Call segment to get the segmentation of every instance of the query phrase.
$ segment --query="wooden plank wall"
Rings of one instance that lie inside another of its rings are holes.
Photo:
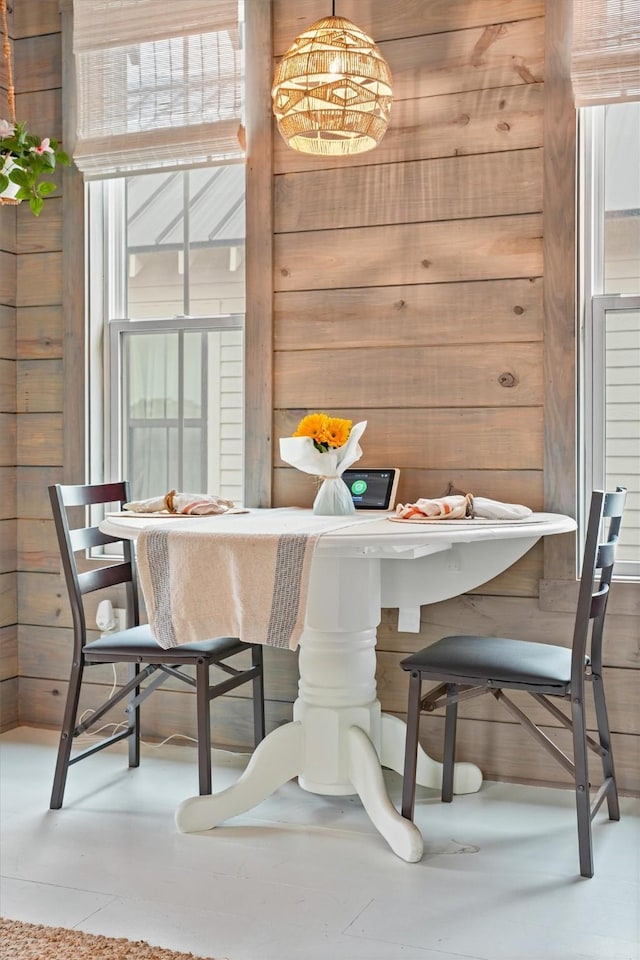
[[[0,208],[0,732],[17,724],[18,683],[17,610],[17,564],[16,447],[16,283],[17,257],[16,222],[17,206],[2,204]],[[0,116],[9,117],[6,73],[0,73]],[[13,36],[12,22],[9,16],[9,37]]]
[[[273,255],[274,338],[273,437],[289,435],[300,416],[313,408],[368,421],[362,465],[392,463],[402,468],[401,500],[441,493],[449,483],[475,493],[544,507],[545,380],[542,219],[545,205],[572,202],[543,194],[545,0],[437,0],[390,5],[386,0],[341,0],[339,11],[372,33],[392,66],[395,96],[391,128],[376,151],[333,163],[297,155],[273,136],[274,233],[263,240]],[[45,487],[63,476],[63,425],[77,422],[64,407],[62,362],[70,371],[73,342],[63,343],[61,200],[49,200],[39,221],[20,208],[15,249],[8,249],[3,228],[0,254],[16,264],[17,296],[2,289],[5,316],[16,325],[15,354],[3,344],[2,358],[17,368],[14,409],[3,413],[2,450],[11,449],[11,428],[17,418],[17,453],[5,478],[12,490],[12,464],[17,462],[17,506],[6,519],[17,524],[17,561],[0,578],[0,610],[18,570],[19,722],[54,727],[60,722],[68,665],[71,621],[61,576]],[[543,550],[539,546],[508,572],[466,596],[423,609],[420,635],[397,633],[394,611],[384,611],[379,640],[379,690],[384,709],[403,715],[406,698],[405,674],[397,667],[401,657],[449,631],[479,631],[569,637],[575,584],[543,579]],[[15,5],[14,25],[20,113],[60,136],[61,108],[58,0]],[[607,667],[618,761],[624,792],[640,791],[638,701],[633,692],[640,665],[636,601],[613,591]],[[460,757],[479,761],[489,778],[566,782],[563,773],[509,720],[479,702],[462,711]],[[193,695],[168,687],[145,719],[145,737],[193,736]],[[298,675],[293,654],[267,650],[268,723],[271,728],[289,718]],[[273,53],[281,55],[299,30],[328,12],[325,0],[273,0]],[[248,747],[250,707],[245,696],[227,696],[214,704],[214,740]],[[314,493],[308,479],[281,463],[274,452],[274,504],[309,504]],[[441,718],[432,717],[422,730],[431,753],[439,755]],[[88,706],[112,683],[109,670],[100,672],[86,697]],[[572,377],[573,351],[565,359]]]
[[[25,709],[25,637],[32,628],[34,612],[49,594],[59,614],[65,600],[58,574],[58,559],[46,485],[62,479],[62,387],[63,383],[62,284],[62,177],[56,173],[57,192],[46,202],[37,220],[23,203],[17,210],[16,380],[17,440],[17,487],[18,653],[20,673],[18,705],[19,723],[38,723],[29,703]],[[38,134],[62,138],[60,16],[56,0],[14,6],[14,66],[17,116],[27,119],[29,128]],[[42,641],[40,660],[48,661],[56,635],[55,618],[49,619],[47,635]],[[56,704],[62,709],[61,697],[56,697]],[[65,671],[70,666],[66,656]]]
[[[530,504],[535,509],[563,507],[544,500],[545,430],[551,447],[545,390],[555,392],[567,418],[566,392],[573,391],[573,343],[567,343],[565,356],[545,365],[543,282],[543,216],[552,229],[554,216],[571,218],[572,197],[543,197],[543,183],[560,184],[558,176],[544,177],[544,118],[564,115],[567,100],[550,102],[545,89],[545,12],[559,19],[541,0],[495,0],[392,4],[379,0],[341,0],[339,12],[375,36],[395,78],[392,120],[383,142],[374,150],[346,160],[308,158],[289,149],[278,135],[274,143],[274,437],[287,436],[304,413],[317,409],[367,422],[361,466],[392,464],[401,468],[400,501],[441,494],[449,484],[476,494]],[[449,632],[519,632],[524,635],[571,637],[571,604],[540,606],[539,583],[544,576],[541,544],[507,572],[467,596],[423,609],[420,634],[398,634],[394,611],[386,611],[378,638],[378,680],[383,709],[403,714],[408,683],[398,664],[402,656]],[[491,777],[563,782],[564,776],[495,703],[477,701],[461,709],[460,756],[478,760]],[[638,757],[639,709],[634,691],[640,659],[637,621],[623,614],[611,616],[608,676],[619,761],[627,790],[640,790]],[[327,14],[324,0],[274,0],[274,53],[281,56],[300,28]],[[275,503],[310,505],[315,491],[313,480],[283,464],[275,454]],[[572,262],[568,266],[546,301],[573,303]],[[422,730],[432,752],[439,753],[441,719],[431,717]],[[554,150],[572,142],[567,122],[552,143]],[[565,364],[564,383],[549,383],[547,370]],[[571,476],[564,463],[555,462],[555,475]],[[571,248],[555,252],[559,262],[571,257]],[[547,257],[553,257],[553,234],[547,238]]]
[[[441,494],[449,483],[479,495],[511,498],[540,509],[543,505],[542,231],[544,2],[532,0],[387,5],[373,0],[343,0],[340,12],[373,33],[390,65],[395,85],[391,125],[379,148],[347,160],[308,158],[289,149],[278,135],[275,141],[274,332],[275,436],[288,435],[305,409],[328,408],[330,413],[368,420],[362,466],[388,462],[401,468],[400,501]],[[323,0],[275,4],[274,49],[280,55],[302,24],[322,15]],[[277,461],[275,488],[278,502],[309,502],[313,482]],[[501,579],[534,596],[542,567],[527,560]]]

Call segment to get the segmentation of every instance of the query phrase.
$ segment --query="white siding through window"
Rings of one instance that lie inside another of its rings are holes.
[[[621,311],[607,310],[606,315],[606,428],[605,453],[607,490],[619,483],[628,487],[628,494],[618,556],[621,561],[640,561],[640,311]]]

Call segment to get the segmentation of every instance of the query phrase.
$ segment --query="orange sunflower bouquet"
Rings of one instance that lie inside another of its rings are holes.
[[[320,515],[339,515],[355,513],[355,510],[349,489],[342,479],[342,473],[363,455],[358,443],[367,425],[367,420],[353,425],[351,420],[331,417],[324,413],[312,413],[302,419],[291,437],[280,439],[280,453],[283,460],[302,471],[321,478],[322,482],[313,505],[313,513]]]

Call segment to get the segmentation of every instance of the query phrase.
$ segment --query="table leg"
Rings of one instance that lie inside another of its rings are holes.
[[[242,775],[234,784],[216,794],[189,798],[182,802],[175,813],[176,827],[182,832],[193,832],[211,829],[227,819],[240,814],[255,806],[271,794],[279,787],[299,774],[302,764],[303,730],[300,722],[290,722],[274,730],[258,745]]]
[[[388,714],[382,714],[382,735],[381,760],[382,765],[403,775],[404,767],[406,724],[398,717]],[[468,762],[459,762],[454,764],[454,778],[453,789],[456,794],[476,793],[482,785],[482,772],[476,765]],[[442,764],[431,758],[419,745],[418,750],[416,783],[439,791],[442,785]]]
[[[349,773],[351,781],[359,796],[367,813],[373,824],[396,854],[402,859],[409,862],[416,862],[421,859],[423,852],[423,841],[421,833],[413,823],[400,815],[389,799],[384,782],[379,758],[371,741],[361,728],[353,725],[348,732]]]

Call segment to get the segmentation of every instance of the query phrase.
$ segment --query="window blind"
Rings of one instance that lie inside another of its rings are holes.
[[[640,0],[574,0],[572,58],[571,73],[576,107],[636,100],[640,100]]]
[[[243,70],[237,0],[73,0],[73,45],[76,75],[77,134],[73,160],[88,179],[240,161],[243,157],[242,142]]]

